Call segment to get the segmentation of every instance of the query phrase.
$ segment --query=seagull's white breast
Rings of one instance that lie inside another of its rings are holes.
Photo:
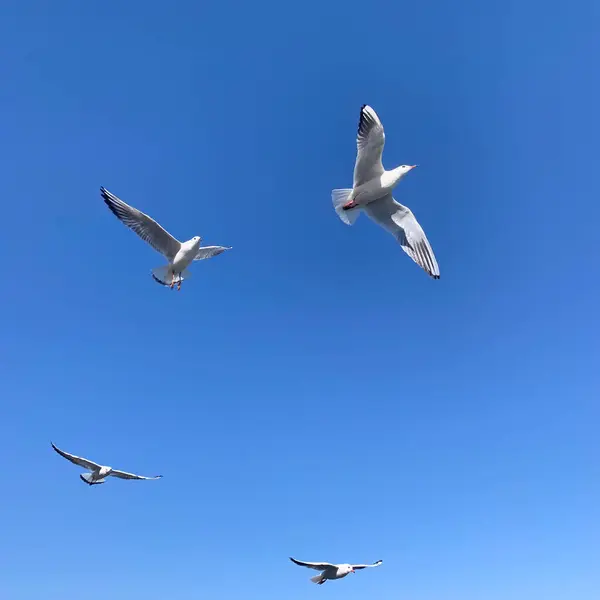
[[[180,249],[173,260],[173,265],[175,272],[183,271],[194,259],[198,251],[200,245],[200,241],[194,241],[190,240],[182,244]]]
[[[354,200],[358,203],[364,205],[374,201],[388,194],[393,188],[397,182],[396,178],[391,178],[389,172],[384,172],[383,174],[361,185],[354,190]]]

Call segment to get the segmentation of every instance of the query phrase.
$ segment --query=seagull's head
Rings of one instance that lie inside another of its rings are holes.
[[[200,243],[202,238],[199,236],[194,236],[191,241],[195,243]]]
[[[409,172],[414,169],[418,165],[401,165],[390,172],[392,175],[392,182],[391,182],[394,186]]]
[[[417,167],[417,165],[401,165],[398,169],[399,172],[401,177],[407,174],[408,172]]]

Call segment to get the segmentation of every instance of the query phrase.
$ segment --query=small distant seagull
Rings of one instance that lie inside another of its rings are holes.
[[[105,483],[105,477],[112,476],[123,479],[148,480],[161,479],[162,475],[151,477],[147,477],[113,469],[112,467],[99,465],[87,459],[70,454],[58,448],[52,442],[52,447],[57,453],[71,462],[92,472],[80,475],[80,479],[89,485],[95,485]]]
[[[221,246],[200,246],[201,236],[196,236],[187,241],[182,243],[172,236],[149,216],[130,206],[101,186],[100,192],[109,209],[126,225],[168,259],[169,265],[156,268],[152,270],[152,276],[155,281],[172,289],[176,283],[179,291],[183,280],[191,275],[187,268],[193,261],[208,259],[232,248]]]
[[[382,560],[379,560],[372,564],[337,564],[325,563],[303,562],[290,557],[290,560],[297,565],[313,569],[319,571],[323,571],[318,575],[313,577],[309,580],[321,586],[325,581],[339,579],[346,577],[349,573],[354,573],[358,570],[367,568],[376,567],[382,564]]]
[[[361,107],[357,139],[357,155],[354,172],[353,189],[333,189],[332,194],[332,201],[337,214],[344,223],[351,225],[355,222],[362,209],[376,223],[393,235],[406,253],[434,279],[440,279],[440,270],[432,249],[423,230],[409,208],[398,203],[392,196],[392,191],[401,179],[418,165],[403,165],[389,171],[385,170],[382,164],[382,155],[385,139],[383,126],[375,111],[368,104]]]

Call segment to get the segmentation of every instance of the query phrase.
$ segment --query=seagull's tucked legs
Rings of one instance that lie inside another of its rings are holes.
[[[180,291],[181,289],[182,283],[181,274],[178,281],[178,283],[177,290]]]
[[[344,211],[349,210],[358,206],[357,202],[353,201],[351,201],[342,206],[342,208]]]

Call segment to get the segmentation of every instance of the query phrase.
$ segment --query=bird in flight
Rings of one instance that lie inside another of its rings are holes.
[[[382,155],[385,139],[383,125],[373,108],[367,105],[362,105],[360,113],[357,138],[357,154],[354,172],[353,189],[333,189],[332,199],[335,210],[342,221],[348,225],[353,225],[362,210],[368,217],[394,236],[405,252],[434,279],[440,279],[440,270],[431,246],[423,230],[410,209],[397,202],[392,195],[392,191],[403,177],[417,165],[402,165],[389,171],[385,170],[382,164]]]
[[[111,211],[125,224],[156,250],[165,256],[170,263],[165,266],[158,267],[152,270],[152,276],[155,281],[172,289],[177,283],[177,289],[180,290],[182,282],[191,275],[187,268],[192,262],[210,258],[232,248],[221,246],[201,246],[201,236],[196,236],[185,242],[181,242],[172,236],[152,218],[133,207],[127,204],[102,186],[100,191],[104,201]]]
[[[57,453],[71,462],[81,467],[90,471],[90,473],[80,474],[80,479],[89,485],[95,485],[105,483],[106,477],[111,476],[122,479],[139,480],[152,480],[162,478],[162,475],[151,477],[147,477],[126,472],[114,469],[112,467],[100,465],[90,460],[70,454],[60,449],[52,443],[52,447]]]
[[[320,571],[321,573],[311,578],[311,582],[321,585],[328,580],[334,580],[343,578],[352,573],[367,568],[376,567],[382,564],[382,560],[379,560],[372,564],[334,564],[322,562],[303,562],[290,557],[290,560],[297,565]]]

